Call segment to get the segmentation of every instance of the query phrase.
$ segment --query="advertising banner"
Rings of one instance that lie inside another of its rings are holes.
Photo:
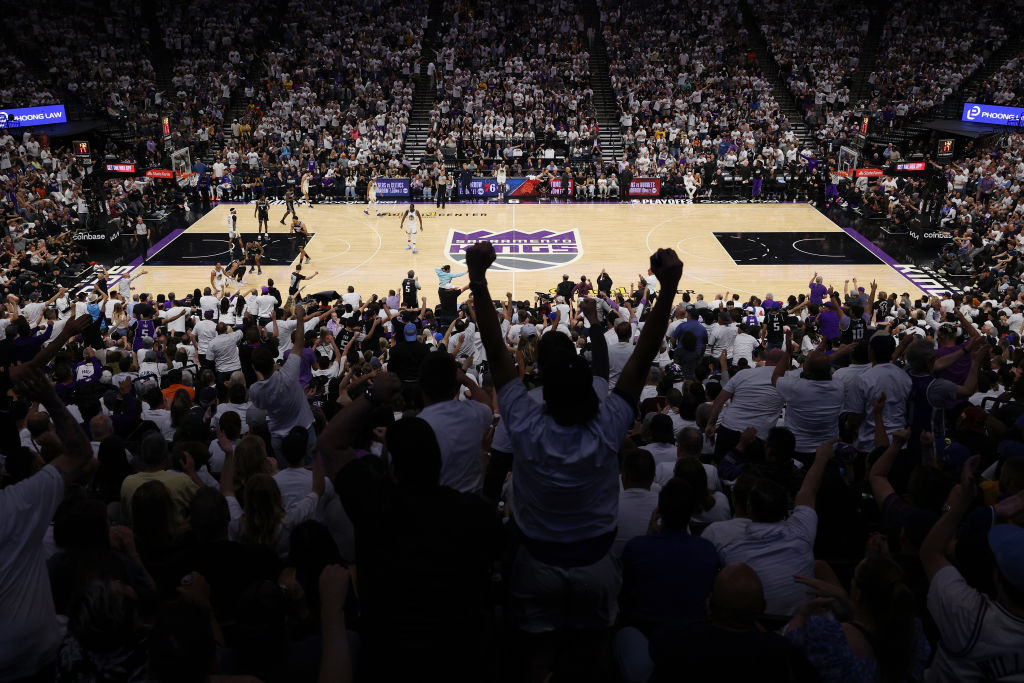
[[[883,169],[871,168],[859,168],[855,170],[855,177],[859,178],[862,177],[880,177],[884,175]]]
[[[410,179],[406,178],[378,178],[376,182],[378,198],[389,198],[410,197]]]
[[[968,102],[964,104],[962,115],[962,121],[976,123],[981,123],[1014,126],[1021,126],[1024,121],[1024,108],[1018,107],[1010,107]]]
[[[108,172],[118,173],[135,174],[135,164],[119,163],[109,163],[105,165],[105,170]]]
[[[38,125],[47,125],[67,122],[67,118],[64,105],[49,105],[36,107],[0,109],[0,129],[22,127]]]
[[[170,179],[174,179],[174,172],[170,170],[164,169],[151,169],[146,172],[146,177],[153,178]]]
[[[655,197],[660,196],[660,184],[661,180],[658,178],[635,178],[631,181],[628,194],[635,197]]]

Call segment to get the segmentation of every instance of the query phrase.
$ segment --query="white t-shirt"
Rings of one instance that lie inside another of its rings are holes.
[[[47,568],[43,540],[57,507],[63,499],[65,486],[61,473],[53,466],[47,465],[34,475],[16,484],[0,490],[0,680],[10,680],[29,676],[56,657],[60,641],[60,636]]]
[[[174,320],[167,323],[168,330],[173,333],[184,333],[186,329],[186,325],[188,314],[181,316]],[[165,320],[173,318],[184,311],[189,310],[184,307],[174,306],[161,313],[161,318]]]
[[[631,488],[619,492],[618,523],[616,535],[611,550],[613,556],[619,559],[627,542],[633,538],[646,535],[648,530],[652,514],[658,503],[658,493],[643,488]]]
[[[813,548],[818,521],[816,512],[808,506],[797,506],[788,518],[778,523],[756,523],[747,519],[736,519],[713,523],[701,535],[714,544],[724,564],[742,562],[749,565],[760,577],[764,590],[767,614],[791,615],[808,599],[805,586],[794,581],[793,575],[813,576],[814,566]]]
[[[440,447],[442,459],[441,484],[463,492],[477,492],[482,488],[483,478],[482,455],[482,439],[492,424],[493,412],[491,408],[477,401],[460,401],[456,399],[437,403],[425,407],[417,416],[431,425]]]
[[[888,434],[907,426],[906,412],[907,402],[912,386],[911,379],[905,371],[890,363],[883,363],[874,366],[862,374],[855,388],[854,412],[863,413],[864,417],[860,426],[855,447],[860,451],[866,452],[872,449],[874,442],[874,417],[873,402],[883,393],[887,396],[883,412],[883,420]]]
[[[814,453],[819,445],[838,438],[838,418],[843,402],[844,388],[842,384],[831,379],[819,381],[788,375],[778,379],[776,387],[786,403],[784,424],[794,435],[796,442],[796,451],[800,453]]]
[[[362,300],[361,295],[355,292],[346,292],[341,298],[343,303],[351,305],[353,310],[358,309],[361,305]]]
[[[763,440],[767,437],[769,430],[776,425],[782,408],[782,396],[771,381],[774,370],[773,366],[763,366],[740,371],[731,377],[723,389],[732,394],[732,398],[720,421],[722,426],[733,431],[742,432],[748,427],[753,426],[757,431],[757,437]]]

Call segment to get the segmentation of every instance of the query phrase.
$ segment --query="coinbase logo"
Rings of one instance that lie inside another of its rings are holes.
[[[975,105],[969,109],[966,115],[967,120],[972,121],[976,119],[981,112],[981,108],[979,106]]]

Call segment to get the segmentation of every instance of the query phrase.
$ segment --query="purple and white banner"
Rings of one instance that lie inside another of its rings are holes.
[[[50,105],[45,106],[22,108],[0,109],[0,129],[23,127],[37,125],[47,125],[67,122],[67,118],[64,105]]]

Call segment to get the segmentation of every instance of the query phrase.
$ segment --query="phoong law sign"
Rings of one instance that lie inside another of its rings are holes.
[[[63,105],[49,105],[36,107],[0,109],[0,129],[21,127],[37,125],[47,125],[67,122],[67,116]]]
[[[1012,126],[1021,126],[1024,121],[1024,108],[1018,107],[1009,107],[968,102],[963,105],[962,120],[966,122],[994,124]]]

